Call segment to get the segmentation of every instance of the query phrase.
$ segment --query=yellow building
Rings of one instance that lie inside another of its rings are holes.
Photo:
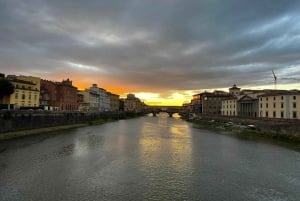
[[[300,119],[300,91],[283,91],[279,92],[275,92],[267,93],[263,95],[259,96],[259,115],[260,117],[269,118],[274,118],[295,119]]]
[[[119,111],[119,95],[108,92],[107,94],[108,94],[110,101],[110,111]]]
[[[14,93],[9,96],[5,97],[3,103],[5,104],[14,105],[14,108],[17,109],[24,107],[25,108],[30,108],[39,107],[40,89],[40,78],[36,77],[28,76],[21,76],[9,75],[8,74],[7,79],[15,86]]]

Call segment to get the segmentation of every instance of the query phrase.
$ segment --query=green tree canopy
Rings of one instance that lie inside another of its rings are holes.
[[[14,93],[14,87],[13,85],[9,80],[3,79],[0,78],[0,98],[1,100],[4,96],[9,95],[13,93]]]

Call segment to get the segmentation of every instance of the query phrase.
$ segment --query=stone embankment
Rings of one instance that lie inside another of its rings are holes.
[[[81,112],[49,111],[0,111],[0,139],[8,139],[10,135],[15,137],[22,136],[22,132],[25,135],[36,134],[40,132],[54,131],[62,129],[66,129],[76,127],[87,125],[91,125],[103,123],[109,121],[130,118],[140,116],[140,114],[124,112]]]
[[[230,117],[218,116],[216,115],[207,115],[203,116],[198,116],[191,118],[184,118],[204,127],[211,128],[216,128],[222,130],[232,131],[236,133],[257,135],[290,142],[300,143],[300,120],[296,119],[278,119],[256,118]]]

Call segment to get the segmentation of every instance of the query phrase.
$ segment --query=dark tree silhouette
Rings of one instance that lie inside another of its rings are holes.
[[[4,96],[8,95],[12,95],[10,94],[14,93],[14,88],[13,84],[9,81],[5,79],[1,79],[0,77],[0,101]]]

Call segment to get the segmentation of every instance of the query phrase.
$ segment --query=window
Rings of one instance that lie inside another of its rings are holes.
[[[18,93],[15,93],[15,99],[18,99]]]
[[[265,112],[265,117],[268,117],[268,111]]]
[[[276,97],[274,95],[273,100],[276,100]]]
[[[260,105],[260,108],[262,108],[262,102]]]
[[[268,103],[266,103],[266,108],[268,108]]]
[[[284,118],[284,113],[285,112],[281,111],[281,118]]]
[[[262,101],[262,98],[260,98],[260,101]]]
[[[284,99],[282,95],[281,98],[282,101]]]
[[[293,111],[293,118],[297,118],[297,111]]]
[[[26,99],[25,98],[25,94],[22,94],[22,100]]]
[[[268,97],[266,99],[268,102]]]
[[[273,107],[276,108],[276,103],[273,103]]]
[[[273,118],[276,118],[276,111],[273,111]]]
[[[296,102],[293,102],[293,108],[296,108]]]
[[[284,108],[284,103],[282,102],[281,104],[281,108]]]
[[[293,100],[296,100],[296,96],[293,96]]]

